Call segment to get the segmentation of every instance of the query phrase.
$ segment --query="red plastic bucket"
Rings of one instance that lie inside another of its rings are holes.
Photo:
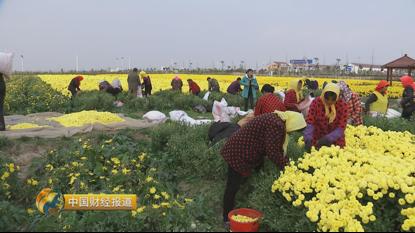
[[[263,216],[264,215],[260,212],[252,209],[241,208],[243,209],[238,209],[231,211],[228,215],[228,217],[230,221],[230,230],[233,232],[258,232],[260,227],[260,221]],[[259,219],[255,222],[249,223],[242,223],[234,221],[232,217],[235,215],[240,215],[252,218],[255,219]]]

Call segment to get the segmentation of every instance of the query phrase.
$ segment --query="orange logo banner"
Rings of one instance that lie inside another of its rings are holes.
[[[97,195],[93,194],[86,194],[84,195],[78,194],[74,195],[64,195],[64,211],[75,211],[79,210],[88,211],[108,211],[129,210],[133,210],[137,209],[137,195],[112,195],[101,194]]]

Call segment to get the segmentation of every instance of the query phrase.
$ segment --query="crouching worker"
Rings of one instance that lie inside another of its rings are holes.
[[[275,90],[275,88],[269,84],[265,84],[263,87],[261,93],[262,91],[263,96],[259,98],[255,108],[255,116],[258,116],[267,113],[272,113],[276,111],[280,111],[285,112],[286,108],[283,102],[274,94]]]
[[[117,79],[115,79],[111,84],[107,81],[100,81],[99,86],[99,90],[105,92],[106,92],[116,97],[119,93],[121,93],[123,89],[122,90],[121,82]]]
[[[242,128],[231,136],[221,151],[221,154],[228,165],[228,175],[226,188],[224,196],[223,213],[224,222],[229,223],[228,213],[233,210],[235,206],[235,197],[241,185],[245,178],[251,175],[252,170],[260,168],[263,164],[266,157],[277,165],[280,169],[284,169],[288,164],[289,160],[286,154],[289,136],[286,134],[306,128],[306,123],[302,114],[294,112],[277,112],[262,115],[255,118]]]
[[[68,89],[71,93],[73,98],[81,91],[80,87],[81,83],[84,79],[83,76],[78,76],[74,78],[73,78],[70,83],[68,87]]]
[[[346,146],[345,137],[345,131],[347,124],[349,114],[347,105],[340,97],[340,89],[338,85],[332,83],[327,85],[323,91],[322,96],[315,99],[310,108],[307,119],[307,127],[304,133],[304,138],[307,152],[311,151],[312,146],[314,146],[318,149],[324,146],[329,146],[334,145],[342,147]]]

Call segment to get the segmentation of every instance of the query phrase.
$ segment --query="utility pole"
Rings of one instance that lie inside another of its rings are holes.
[[[131,57],[129,57],[129,63],[128,70],[131,70]]]
[[[23,55],[19,56],[21,57],[21,72],[24,72],[24,56]]]

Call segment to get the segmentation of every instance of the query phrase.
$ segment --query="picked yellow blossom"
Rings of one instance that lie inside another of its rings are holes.
[[[81,112],[64,115],[59,117],[49,118],[48,120],[54,121],[60,123],[62,126],[67,127],[81,127],[86,125],[97,124],[97,123],[106,125],[116,123],[124,122],[124,119],[115,114],[108,112],[87,111],[83,111]]]
[[[258,218],[252,218],[242,215],[233,215],[232,218],[233,221],[241,223],[251,223],[258,222]]]
[[[30,123],[22,123],[20,124],[13,125],[9,127],[9,130],[13,131],[16,130],[33,129],[41,128],[44,127],[36,124]]]

